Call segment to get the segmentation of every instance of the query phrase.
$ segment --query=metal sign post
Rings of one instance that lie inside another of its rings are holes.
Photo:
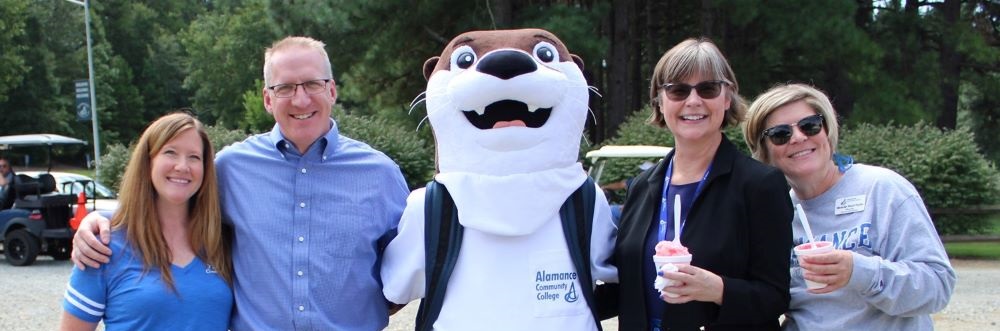
[[[99,125],[97,116],[96,97],[95,93],[96,87],[94,80],[93,58],[92,51],[92,45],[90,24],[90,13],[89,0],[65,0],[68,2],[83,6],[85,11],[86,38],[88,59],[88,72],[90,108],[94,145],[94,150],[95,180],[98,180],[100,176],[100,158],[101,154],[100,150]]]

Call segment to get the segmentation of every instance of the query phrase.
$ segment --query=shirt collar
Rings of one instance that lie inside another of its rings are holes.
[[[318,147],[321,154],[320,162],[324,162],[332,157],[336,152],[339,147],[339,129],[336,121],[331,118],[331,129],[315,141],[306,152],[307,154],[312,153]],[[294,145],[284,136],[280,129],[280,125],[276,123],[273,127],[271,131],[267,134],[269,139],[276,149],[283,157],[288,153],[293,153],[299,155],[298,151],[291,147]]]

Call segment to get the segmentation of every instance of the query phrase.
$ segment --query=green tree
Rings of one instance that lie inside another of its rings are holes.
[[[20,0],[0,0],[0,16],[5,18],[0,24],[0,45],[5,45],[0,51],[0,103],[6,101],[8,91],[19,85],[28,69],[23,52],[26,47],[18,42],[25,34],[26,17],[28,3]]]
[[[70,75],[66,74],[66,63],[72,61],[77,46],[82,44],[83,38],[74,33],[81,31],[82,21],[82,13],[72,5],[55,2],[42,2],[23,8],[23,33],[13,35],[11,50],[19,50],[25,63],[21,77],[11,80],[12,84],[2,93],[4,101],[0,102],[4,114],[0,118],[0,124],[5,134],[52,132],[83,138],[82,134],[74,132],[75,126],[71,124],[72,113],[70,96],[65,95],[72,92],[72,80],[66,77],[87,77],[74,74]],[[73,15],[81,16],[80,26],[71,26],[72,20],[66,20]],[[85,59],[77,72],[85,74],[86,63]],[[5,44],[1,53],[9,52]],[[17,24],[17,19],[11,19],[10,23]],[[20,8],[17,4],[10,8]]]
[[[255,80],[262,77],[263,57],[263,50],[280,36],[266,10],[266,0],[248,0],[238,5],[228,6],[220,5],[200,16],[185,30],[180,33],[180,44],[188,52],[183,64],[188,74],[184,80],[183,87],[193,92],[192,101],[194,109],[206,122],[231,128],[236,128],[244,117],[245,109],[240,101],[245,91],[261,87],[253,85]]]
[[[182,64],[185,57],[176,36],[181,31],[188,28],[190,22],[206,11],[207,5],[205,1],[189,0],[180,0],[141,2],[122,0],[103,0],[96,8],[101,14],[103,25],[114,28],[105,30],[114,53],[121,57],[128,68],[130,85],[135,86],[138,91],[142,91],[132,103],[127,115],[121,114],[117,119],[116,127],[128,128],[123,134],[129,136],[135,135],[143,129],[148,121],[170,111],[190,107],[189,92],[182,88],[185,73]]]

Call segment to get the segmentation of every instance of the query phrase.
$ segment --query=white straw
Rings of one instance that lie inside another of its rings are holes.
[[[680,243],[681,219],[681,199],[680,195],[675,195],[674,208],[674,224],[675,236],[673,240],[676,243]]]
[[[795,207],[798,214],[801,222],[806,232],[809,242],[814,242],[815,240],[810,226],[805,213],[801,205],[802,204],[796,204]]]

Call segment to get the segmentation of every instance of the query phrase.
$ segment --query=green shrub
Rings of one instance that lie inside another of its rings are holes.
[[[399,165],[408,185],[412,189],[422,187],[433,177],[435,169],[434,164],[434,153],[432,147],[413,130],[391,123],[386,119],[367,116],[359,116],[340,113],[333,115],[336,119],[341,133],[347,136],[366,143],[390,157]]]
[[[121,144],[113,144],[109,146],[101,157],[100,181],[106,185],[112,188],[117,192],[120,188],[120,182],[130,157],[135,141],[132,141],[128,147]],[[206,126],[206,131],[212,144],[217,152],[224,147],[245,139],[247,134],[239,130],[232,130],[221,127],[211,126]]]
[[[243,100],[244,116],[240,121],[240,127],[250,132],[266,132],[271,130],[275,123],[273,116],[265,110],[263,99],[263,95],[259,86],[263,86],[262,80],[255,80],[254,87],[249,89],[242,94]]]
[[[206,126],[206,131],[210,141],[216,152],[220,151],[225,147],[235,143],[245,140],[249,135],[245,132],[241,130],[228,129],[221,126]]]
[[[978,151],[972,133],[965,129],[943,131],[924,123],[908,126],[890,124],[884,125],[863,124],[843,130],[838,149],[855,158],[856,162],[881,166],[894,170],[910,181],[917,188],[930,211],[945,208],[965,208],[996,203],[1000,194],[1000,176],[995,166]],[[966,215],[938,215],[934,217],[937,228],[942,234],[973,233],[983,232],[989,224],[984,217]]]
[[[105,152],[101,157],[101,164],[99,174],[99,181],[118,192],[120,188],[120,180],[124,173],[125,168],[129,160],[131,147],[127,147],[122,144],[116,143],[108,146],[104,151]]]

